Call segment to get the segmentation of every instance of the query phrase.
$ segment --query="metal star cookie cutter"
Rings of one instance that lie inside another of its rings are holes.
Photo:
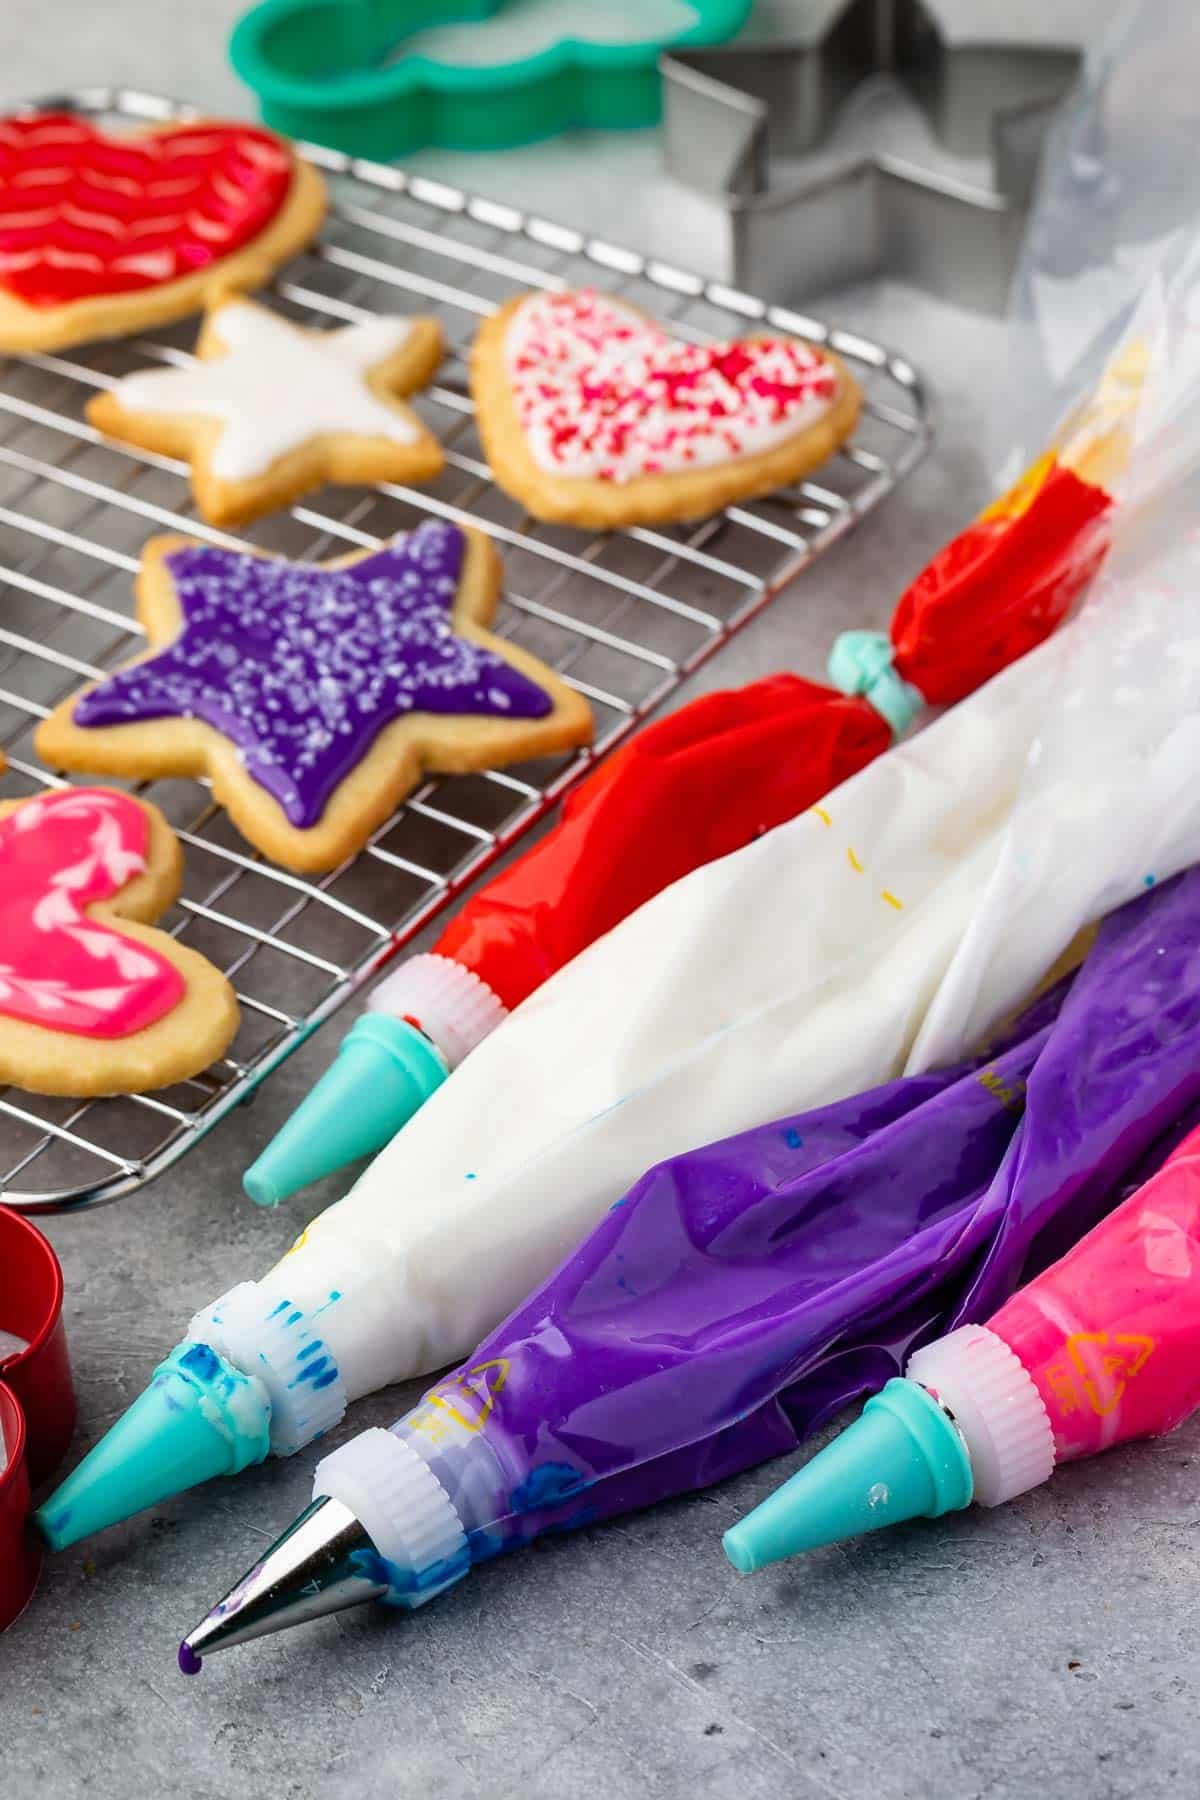
[[[781,302],[795,303],[827,289],[886,274],[973,308],[994,311],[1003,306],[1045,130],[1081,64],[1078,49],[1014,44],[951,44],[922,0],[850,0],[816,37],[778,42],[743,40],[719,48],[668,53],[662,59],[666,163],[674,177],[715,202],[716,229],[725,233],[725,279]],[[782,175],[780,159],[805,158]]]

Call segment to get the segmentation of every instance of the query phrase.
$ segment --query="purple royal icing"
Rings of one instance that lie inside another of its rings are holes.
[[[371,556],[340,570],[200,546],[177,551],[166,558],[185,622],[175,641],[153,657],[110,676],[77,703],[72,718],[81,727],[102,727],[166,717],[198,717],[235,744],[248,773],[279,802],[291,824],[304,829],[317,822],[332,792],[359,762],[384,726],[411,711],[539,719],[553,710],[551,697],[497,654],[456,635],[449,622],[464,559],[465,534],[446,522],[428,521]]]

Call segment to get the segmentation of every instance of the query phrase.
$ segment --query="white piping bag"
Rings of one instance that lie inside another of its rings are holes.
[[[902,1066],[995,865],[1000,833],[1017,799],[1028,746],[1052,695],[1058,656],[1054,639],[913,740],[884,756],[810,813],[667,889],[555,975],[470,1053],[341,1201],[313,1220],[281,1262],[259,1280],[243,1282],[197,1313],[146,1389],[35,1516],[44,1538],[58,1549],[205,1479],[295,1451],[332,1428],[353,1398],[446,1363],[478,1342],[654,1161],[756,1123],[867,1087]]]
[[[298,1307],[349,1257],[378,1266],[378,1332],[345,1345],[356,1391],[438,1367],[465,1352],[546,1275],[650,1164],[776,1116],[811,1108],[910,1070],[958,1059],[1020,1002],[1097,917],[1200,857],[1200,539],[1180,524],[1197,510],[1200,427],[1200,338],[1191,323],[1200,289],[1200,253],[1177,257],[1169,280],[1150,283],[1117,363],[1137,354],[1145,371],[1112,554],[1080,618],[915,737],[872,764],[809,813],[664,891],[552,978],[473,1053],[365,1173],[346,1199],[315,1221],[282,1267]]]

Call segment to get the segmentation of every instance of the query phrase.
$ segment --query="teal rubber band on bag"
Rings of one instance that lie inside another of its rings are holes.
[[[829,679],[842,693],[864,697],[888,724],[897,738],[905,732],[924,707],[925,701],[919,690],[896,673],[894,666],[894,648],[888,634],[866,630],[854,630],[840,634],[831,651],[828,664]]]

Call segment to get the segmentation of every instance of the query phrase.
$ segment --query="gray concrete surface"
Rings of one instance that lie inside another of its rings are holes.
[[[272,1464],[163,1507],[52,1561],[28,1615],[0,1641],[0,1797],[241,1800],[578,1799],[753,1800],[1148,1800],[1200,1791],[1196,1591],[1200,1573],[1200,1429],[1058,1474],[1052,1485],[1002,1510],[913,1527],[743,1580],[723,1560],[720,1531],[790,1470],[779,1464],[704,1495],[534,1549],[485,1570],[411,1620],[367,1610],[216,1658],[197,1682],[183,1682],[173,1667],[177,1638],[307,1498],[312,1458]],[[240,1196],[240,1171],[299,1098],[331,1051],[336,1026],[296,1056],[259,1096],[153,1190],[102,1212],[51,1225],[68,1280],[68,1321],[82,1409],[77,1455],[124,1409],[196,1304],[275,1259],[304,1215],[258,1213]],[[997,328],[886,287],[842,298],[838,316],[902,343],[930,374],[941,420],[938,451],[901,493],[761,620],[695,686],[736,681],[784,664],[815,674],[832,634],[844,624],[883,623],[898,585],[986,492],[979,426],[998,353]],[[111,75],[233,108],[240,98],[220,65],[229,5],[202,4],[189,14],[136,0],[110,8],[7,0],[0,12],[0,82],[10,95]],[[578,151],[518,160],[545,211],[576,214]],[[389,1420],[415,1396],[402,1388],[355,1408],[343,1432]],[[670,206],[661,187],[627,228],[639,237],[654,209],[665,230]],[[509,166],[493,162],[474,184],[505,191]]]

